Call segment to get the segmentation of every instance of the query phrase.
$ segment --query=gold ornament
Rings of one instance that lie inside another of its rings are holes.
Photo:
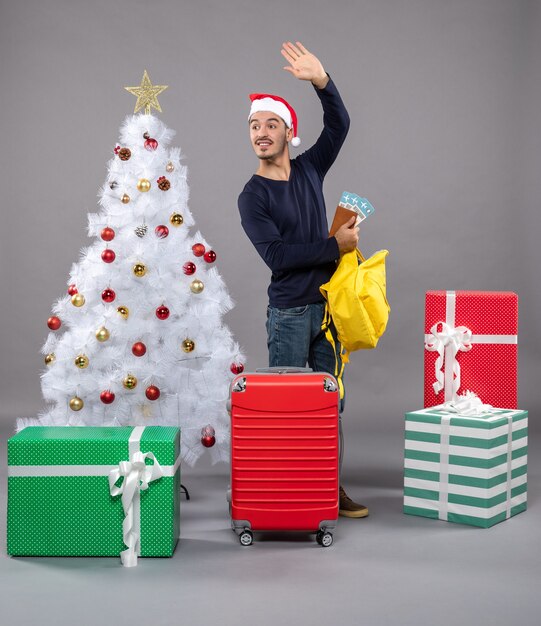
[[[75,365],[81,369],[83,369],[87,368],[89,364],[89,360],[87,356],[83,354],[76,356],[74,363],[75,361]]]
[[[133,266],[133,272],[137,277],[141,277],[145,275],[147,273],[147,269],[145,265],[141,263],[138,263]]]
[[[178,226],[182,225],[184,220],[182,215],[178,213],[173,213],[170,217],[170,223],[174,226]]]
[[[136,96],[137,100],[134,111],[135,114],[144,107],[146,116],[151,114],[151,107],[155,108],[157,111],[162,112],[157,96],[169,87],[165,85],[152,85],[146,69],[145,69],[142,80],[139,86],[125,87],[126,90]]]
[[[147,192],[151,189],[151,184],[149,180],[144,178],[142,178],[138,180],[137,185],[137,189],[141,192]]]
[[[123,382],[123,386],[127,389],[134,389],[137,385],[137,379],[134,375],[129,374],[124,378]]]
[[[72,397],[69,402],[70,409],[74,411],[78,411],[82,409],[84,405],[84,403],[82,399],[76,396]]]
[[[47,354],[44,359],[45,364],[48,365],[53,364],[56,359],[54,352],[49,354]]]
[[[182,348],[184,352],[188,353],[192,352],[195,348],[195,342],[190,339],[185,339],[182,344]]]
[[[85,303],[85,299],[84,295],[77,293],[72,296],[71,301],[74,306],[78,307],[82,307]]]
[[[169,174],[170,173],[174,171],[174,166],[172,162],[168,162],[168,164],[166,166],[166,170]]]
[[[130,198],[129,195],[125,194],[124,194],[121,199],[122,203],[126,204],[130,202]]]
[[[99,342],[103,342],[107,341],[110,337],[110,333],[106,327],[102,326],[95,334],[96,338]]]
[[[204,286],[203,282],[198,279],[196,279],[191,283],[190,288],[193,293],[198,294],[202,292],[204,288]]]
[[[124,319],[128,319],[129,315],[129,310],[127,307],[123,306],[119,306],[118,308],[117,306],[117,311]]]

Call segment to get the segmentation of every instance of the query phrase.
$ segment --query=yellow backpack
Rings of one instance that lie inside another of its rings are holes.
[[[361,252],[357,249],[343,254],[334,273],[329,281],[319,288],[327,302],[322,327],[336,354],[335,342],[329,327],[332,319],[337,332],[337,338],[341,345],[342,368],[338,374],[338,358],[336,358],[335,375],[339,383],[341,399],[343,395],[342,375],[345,363],[349,362],[349,353],[356,350],[375,348],[387,325],[390,309],[386,296],[386,282],[385,259],[388,254],[388,250],[381,250],[365,260]]]

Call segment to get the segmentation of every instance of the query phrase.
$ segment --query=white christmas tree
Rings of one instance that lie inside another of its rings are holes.
[[[151,106],[161,111],[156,97],[166,86],[152,86],[146,71],[140,86],[127,89],[138,96],[135,112],[145,107],[144,113],[127,116],[120,130],[120,139],[108,164],[107,179],[100,193],[101,212],[88,215],[88,234],[97,240],[82,251],[80,260],[71,267],[68,294],[56,301],[48,325],[51,331],[42,349],[47,367],[42,376],[42,393],[49,406],[37,419],[20,419],[17,425],[77,425],[100,426],[139,425],[180,425],[183,460],[192,465],[207,447],[214,462],[229,458],[229,418],[226,405],[231,379],[243,369],[244,356],[221,317],[234,306],[216,266],[216,255],[199,232],[189,234],[194,221],[188,205],[187,167],[181,163],[181,150],[168,147],[175,133],[150,113]]]

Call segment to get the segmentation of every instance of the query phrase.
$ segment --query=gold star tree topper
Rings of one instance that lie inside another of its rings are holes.
[[[157,111],[162,112],[157,96],[169,87],[166,85],[152,85],[146,69],[141,82],[140,86],[128,87],[124,88],[138,98],[135,106],[134,113],[136,113],[144,107],[145,111],[144,111],[147,115],[151,114],[151,107],[154,107]]]

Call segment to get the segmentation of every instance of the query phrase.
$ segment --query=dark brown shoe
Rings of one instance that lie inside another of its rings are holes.
[[[360,518],[368,516],[369,512],[367,507],[361,504],[354,502],[346,493],[342,486],[340,486],[339,495],[339,515],[341,516],[353,518]]]

